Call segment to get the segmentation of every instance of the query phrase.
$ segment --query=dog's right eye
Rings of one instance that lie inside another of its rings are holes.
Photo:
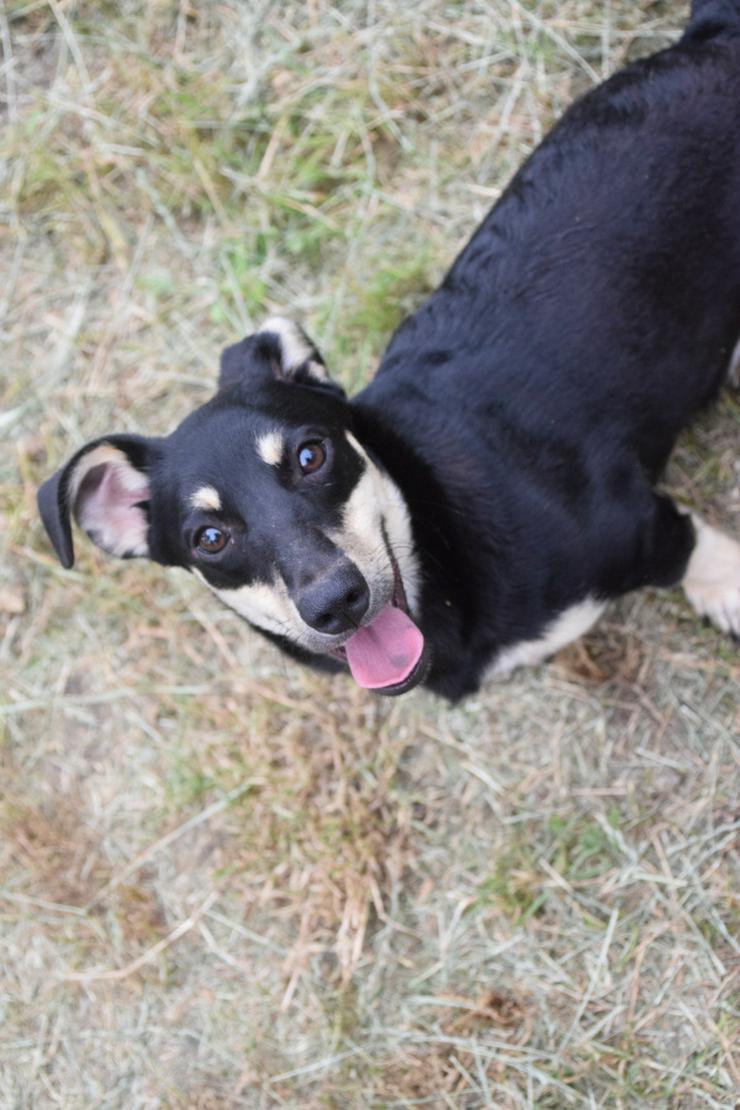
[[[196,533],[195,540],[195,545],[198,550],[207,554],[216,554],[223,550],[227,543],[230,535],[225,531],[213,526],[205,526]]]
[[[327,456],[326,448],[322,442],[317,440],[304,443],[299,447],[297,454],[298,461],[301,472],[305,475],[309,475],[320,469],[325,463]]]

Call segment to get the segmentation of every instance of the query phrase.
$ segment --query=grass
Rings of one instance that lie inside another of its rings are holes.
[[[287,663],[178,572],[108,560],[81,542],[74,571],[56,565],[35,514],[35,488],[80,442],[111,429],[164,433],[212,390],[219,349],[275,310],[295,314],[314,333],[335,373],[352,390],[368,378],[394,325],[434,284],[518,164],[572,98],[627,59],[675,39],[685,7],[644,1],[526,0],[315,3],[8,0],[0,8],[3,185],[0,242],[6,276],[0,306],[7,355],[0,387],[1,688],[2,700],[0,1104],[15,1107],[610,1107],[731,1108],[738,1088],[738,653],[697,621],[678,594],[640,595],[614,607],[592,635],[551,662],[450,708],[421,691],[393,704]],[[738,400],[729,395],[683,439],[667,481],[672,493],[739,533]]]

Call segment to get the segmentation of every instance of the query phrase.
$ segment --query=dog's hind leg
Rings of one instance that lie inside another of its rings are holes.
[[[740,639],[740,543],[705,522],[697,516],[692,515],[696,539],[682,583],[683,588],[691,604],[700,615],[707,617],[724,632]]]

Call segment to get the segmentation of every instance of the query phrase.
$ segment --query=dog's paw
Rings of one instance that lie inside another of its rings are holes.
[[[700,615],[706,617],[724,632],[736,638],[740,637],[740,543],[704,522],[698,517],[692,516],[696,532],[696,541],[682,585],[691,604]]]

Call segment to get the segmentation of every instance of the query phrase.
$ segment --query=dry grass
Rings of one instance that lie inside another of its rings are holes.
[[[365,381],[394,323],[433,283],[521,160],[572,97],[627,58],[671,41],[681,26],[685,6],[628,0],[459,0],[288,3],[175,0],[6,0],[0,7],[4,168],[2,330],[7,350],[2,388],[0,486],[4,579],[0,593],[3,745],[0,1101],[4,1107],[612,1107],[731,1108],[740,1084],[738,1001],[738,655],[672,595],[636,597],[613,609],[592,637],[554,662],[451,708],[420,691],[393,705],[286,663],[180,574],[138,564],[113,564],[83,544],[74,572],[56,566],[35,515],[36,484],[84,439],[109,430],[166,431],[212,388],[217,351],[269,312],[286,309],[306,322],[348,387]],[[737,400],[729,396],[684,440],[669,479],[673,489],[740,534]]]

